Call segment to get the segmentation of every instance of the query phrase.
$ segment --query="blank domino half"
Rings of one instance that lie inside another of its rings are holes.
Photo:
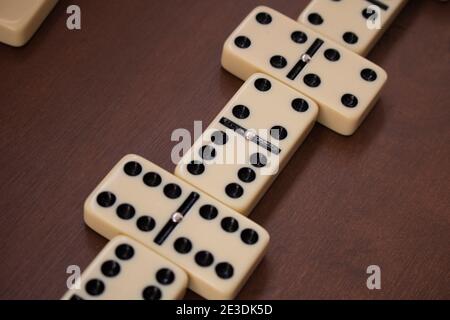
[[[59,0],[0,0],[0,41],[9,45],[19,47],[27,43]]]
[[[313,0],[309,4],[299,16],[298,21],[303,24],[357,53],[365,56],[372,48],[387,29],[406,3],[406,0]]]
[[[189,275],[189,289],[208,299],[231,299],[237,294],[264,255],[269,241],[269,235],[262,227],[154,164],[137,155],[128,155],[120,160],[86,200],[84,208],[85,222],[94,230],[109,239],[119,234],[123,234],[133,238],[179,266]]]
[[[248,215],[253,208],[308,134],[315,122],[318,112],[318,108],[315,102],[291,88],[271,77],[264,74],[254,74],[243,85],[184,156],[176,168],[175,174],[244,215]]]
[[[81,275],[80,289],[71,289],[63,296],[62,300],[168,300],[179,299],[183,297],[188,284],[187,274],[180,268],[141,244],[125,236],[117,236],[108,243]]]
[[[318,103],[319,111],[318,121],[327,127],[343,135],[349,135],[353,134],[378,100],[379,94],[387,79],[387,74],[383,69],[373,63],[336,43],[327,39],[318,33],[268,7],[261,6],[254,9],[232,33],[224,44],[222,56],[222,66],[231,73],[244,80],[256,72],[263,72],[285,83],[301,93],[305,94]]]
[[[15,47],[19,47],[27,43],[59,0],[0,0],[0,41]]]

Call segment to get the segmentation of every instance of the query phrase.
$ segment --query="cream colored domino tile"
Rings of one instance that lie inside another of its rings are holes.
[[[117,163],[111,171],[95,189],[85,202],[84,211],[85,222],[93,229],[107,238],[111,238],[118,234],[123,234],[133,238],[179,266],[189,275],[189,288],[207,299],[231,299],[237,294],[264,255],[269,241],[269,235],[262,227],[154,164],[137,155],[127,155]]]
[[[166,300],[179,299],[183,297],[188,284],[187,274],[180,268],[143,245],[125,236],[117,236],[110,241],[95,258],[82,274],[79,289],[72,288],[63,296],[62,300]]]
[[[387,79],[387,74],[383,69],[373,63],[336,43],[327,39],[318,33],[268,7],[261,6],[254,9],[232,33],[224,44],[222,56],[222,66],[228,71],[242,79],[246,79],[256,72],[263,72],[287,84],[301,93],[305,94],[318,103],[319,111],[318,122],[343,135],[352,135],[378,100],[379,94]]]
[[[59,0],[0,0],[0,41],[9,45],[19,47],[27,43],[56,4]]]
[[[315,102],[286,85],[271,77],[263,74],[253,74],[226,105],[188,152],[184,156],[176,168],[175,174],[244,215],[248,215],[253,208],[308,134],[315,122],[318,112],[318,108]]]

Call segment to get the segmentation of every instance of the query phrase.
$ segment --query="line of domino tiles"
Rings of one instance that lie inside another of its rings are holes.
[[[344,20],[338,15],[330,15],[338,8],[322,4],[329,1],[315,0],[302,12],[298,23],[268,7],[261,6],[254,9],[232,33],[223,46],[222,65],[228,71],[246,81],[178,164],[173,175],[140,156],[128,155],[121,159],[85,201],[84,218],[87,225],[100,234],[111,240],[82,274],[81,289],[71,289],[62,298],[71,300],[94,299],[141,299],[152,300],[181,298],[187,287],[206,299],[231,299],[235,297],[265,254],[270,235],[260,226],[246,217],[274,180],[278,174],[264,175],[260,172],[276,162],[280,172],[317,121],[338,133],[349,135],[354,132],[374,105],[387,78],[384,70],[340,44],[327,39],[336,36],[335,24],[329,23],[330,29],[317,33],[305,26],[312,11],[320,9],[320,17],[334,17],[339,24],[354,27],[353,32],[359,31],[362,45],[355,48],[356,53],[367,52],[383,30],[374,31],[369,34],[350,18],[365,10],[359,7],[345,6],[348,16]],[[214,163],[214,159],[241,148],[249,151],[244,156],[246,165]],[[385,24],[390,23],[404,1],[391,1],[383,10],[391,10]],[[267,129],[270,133],[272,142],[257,134],[254,129]]]

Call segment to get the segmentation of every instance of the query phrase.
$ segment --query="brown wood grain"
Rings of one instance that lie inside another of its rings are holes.
[[[178,127],[192,129],[194,120],[211,121],[243,82],[220,68],[221,47],[226,38],[248,12],[262,1],[252,0],[175,0],[158,1],[62,0],[28,45],[18,49],[0,44],[0,233],[2,258],[0,264],[0,299],[58,299],[65,292],[66,266],[75,263],[85,268],[107,241],[85,226],[82,217],[83,200],[123,154],[137,153],[171,171],[170,152],[175,143],[170,141],[171,132]],[[318,124],[250,216],[268,230],[272,238],[268,254],[237,298],[244,299],[437,299],[450,298],[450,130],[449,5],[435,1],[411,1],[368,57],[388,71],[389,80],[380,101],[355,135],[343,138]],[[263,2],[295,19],[308,1],[271,0]],[[66,6],[76,3],[82,8],[82,31],[70,31],[65,28]],[[366,287],[366,267],[373,263],[382,268],[382,290],[370,292]],[[189,291],[186,298],[199,298]]]

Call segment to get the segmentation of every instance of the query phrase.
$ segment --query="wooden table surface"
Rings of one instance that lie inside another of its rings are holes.
[[[127,153],[137,153],[171,171],[175,166],[170,159],[172,131],[177,128],[193,129],[193,120],[202,120],[207,125],[243,83],[220,67],[221,47],[227,36],[254,7],[262,2],[293,18],[297,17],[308,1],[296,0],[176,0],[157,1],[61,0],[29,44],[21,49],[0,45],[0,234],[2,258],[0,264],[0,299],[59,299],[66,289],[66,266],[73,264],[85,268],[107,241],[84,225],[82,215],[82,206],[85,198],[119,159]],[[450,42],[449,5],[438,1],[411,1],[368,57],[388,71],[389,79],[380,101],[358,131],[351,137],[340,136],[318,124],[250,216],[270,232],[272,240],[266,257],[237,297],[241,299],[450,299],[450,92]],[[82,9],[82,31],[69,31],[66,27],[66,6],[76,3]],[[373,264],[381,266],[382,290],[367,290],[366,267]],[[188,292],[186,299],[199,298],[194,293]]]

